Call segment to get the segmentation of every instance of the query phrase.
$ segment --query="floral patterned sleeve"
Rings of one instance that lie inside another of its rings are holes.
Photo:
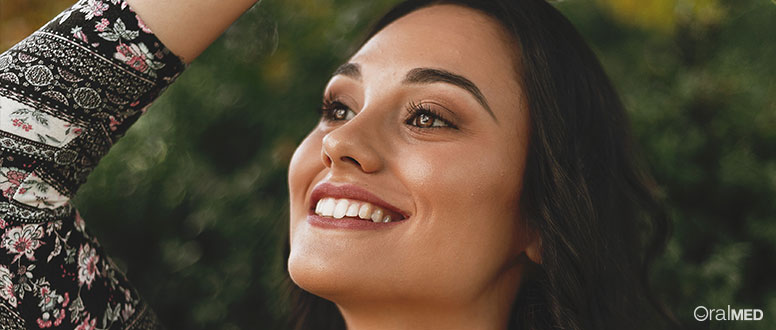
[[[103,251],[96,239],[85,229],[84,222],[70,203],[71,198],[101,158],[148,106],[184,69],[184,64],[161,43],[123,0],[81,0],[35,33],[0,55],[0,236],[0,329],[161,329],[153,313]]]

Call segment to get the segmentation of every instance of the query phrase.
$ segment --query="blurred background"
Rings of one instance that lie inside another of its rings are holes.
[[[106,157],[79,192],[75,204],[99,239],[170,329],[278,329],[284,310],[280,283],[284,270],[280,249],[287,222],[287,165],[295,147],[315,124],[322,91],[329,74],[350,55],[368,23],[396,1],[294,0],[265,0],[247,13],[192,65]],[[655,265],[652,276],[656,291],[688,329],[776,329],[776,1],[772,0],[570,0],[553,3],[568,16],[593,47],[625,100],[639,143],[669,205],[675,232],[664,254]],[[0,0],[0,49],[5,50],[74,2],[70,0]],[[759,308],[765,312],[763,321],[698,323],[691,314],[699,304],[711,308]]]

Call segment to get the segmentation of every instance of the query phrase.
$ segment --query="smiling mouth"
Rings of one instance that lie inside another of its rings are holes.
[[[397,221],[404,220],[404,217],[400,214],[380,207],[368,202],[344,198],[338,199],[330,197],[324,197],[317,201],[314,213],[320,216],[341,219],[346,217],[350,218],[378,223],[388,223],[392,221]]]

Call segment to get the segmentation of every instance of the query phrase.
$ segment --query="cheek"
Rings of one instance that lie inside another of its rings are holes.
[[[289,167],[288,179],[291,222],[292,228],[299,219],[306,214],[305,196],[316,176],[320,174],[325,167],[320,157],[321,147],[321,142],[320,133],[313,132],[297,147],[291,160]]]
[[[490,148],[481,146],[489,144],[476,144],[468,146],[452,145],[444,147],[436,147],[425,150],[413,150],[396,157],[401,161],[396,165],[401,167],[403,182],[413,194],[419,208],[426,212],[433,212],[422,216],[431,216],[440,213],[462,212],[466,214],[516,214],[522,178],[524,157],[516,157],[496,147]]]
[[[518,254],[518,205],[523,157],[509,157],[497,148],[483,148],[478,144],[469,146],[452,145],[448,148],[437,147],[421,152],[415,152],[402,155],[405,183],[414,194],[418,210],[418,222],[412,235],[415,239],[413,251],[425,251],[421,254],[414,254],[420,273],[449,274],[436,277],[433,285],[461,290],[478,290],[495,278]]]

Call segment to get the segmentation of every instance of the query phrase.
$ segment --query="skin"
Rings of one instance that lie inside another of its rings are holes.
[[[539,239],[523,225],[518,208],[528,142],[529,114],[522,101],[514,51],[509,47],[510,37],[496,21],[475,10],[453,5],[437,5],[412,12],[379,32],[348,61],[359,66],[360,74],[347,73],[334,75],[324,91],[353,112],[348,120],[322,120],[296,150],[289,169],[291,253],[287,264],[293,281],[304,289],[336,303],[351,329],[441,328],[452,329],[504,329],[526,264],[539,261]],[[306,219],[311,207],[310,192],[320,182],[347,183],[360,186],[410,214],[406,220],[380,230],[326,229],[310,225]],[[406,83],[406,73],[417,68],[435,68],[468,78],[481,92],[492,114],[467,90],[446,82]],[[456,127],[419,128],[407,109],[411,103],[421,103],[435,110]]]
[[[131,8],[142,18],[144,22],[165,45],[185,62],[190,63],[198,56],[214,41],[244,12],[252,6],[258,0],[234,0],[224,1],[202,0],[126,0]]]

